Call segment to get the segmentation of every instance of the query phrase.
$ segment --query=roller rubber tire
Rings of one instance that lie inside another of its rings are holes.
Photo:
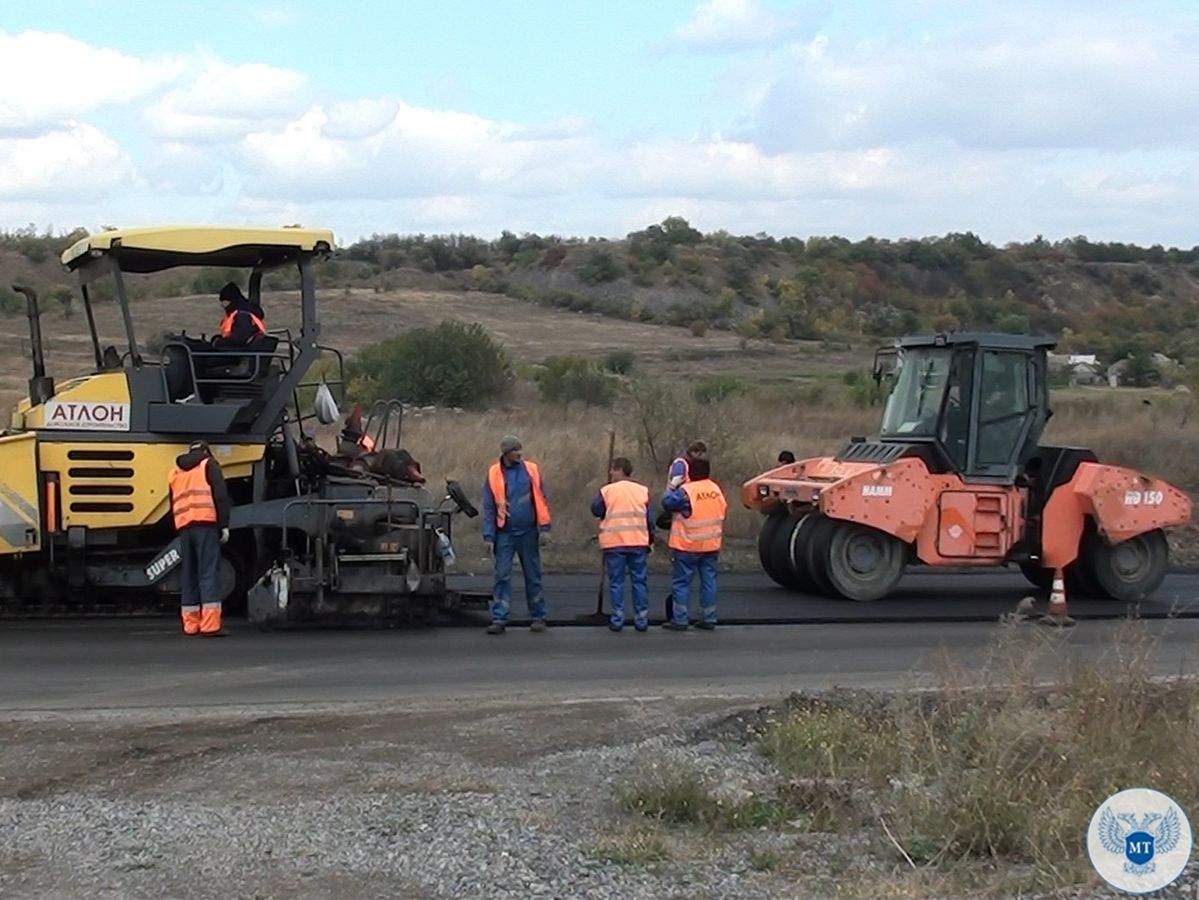
[[[796,519],[789,516],[774,533],[770,548],[771,565],[777,576],[775,581],[789,590],[802,591],[807,589],[807,583],[797,572],[792,562],[791,551],[795,536],[806,518]]]
[[[818,514],[808,513],[796,521],[795,525],[789,532],[783,549],[795,589],[804,593],[819,593],[821,589],[808,567],[807,556],[807,546],[810,539],[811,531]]]
[[[868,602],[882,599],[892,592],[903,574],[906,563],[906,549],[900,541],[887,533],[855,523],[839,521],[834,524],[827,543],[826,572],[832,587],[840,597],[860,602]]]
[[[785,573],[780,572],[774,562],[773,546],[776,535],[791,518],[786,512],[776,512],[764,518],[757,540],[759,559],[763,569],[768,576],[778,584],[784,587],[788,585],[784,577]]]
[[[1168,546],[1164,533],[1159,529],[1142,534],[1113,546],[1108,544],[1096,533],[1088,533],[1084,539],[1082,562],[1103,598],[1124,602],[1135,602],[1148,596],[1159,587],[1167,572],[1169,559]]]
[[[811,515],[811,520],[805,530],[805,539],[800,545],[806,573],[817,592],[834,598],[840,596],[829,577],[828,568],[829,544],[838,523],[821,513]]]

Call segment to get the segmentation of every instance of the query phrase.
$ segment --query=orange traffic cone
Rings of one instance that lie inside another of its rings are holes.
[[[1041,621],[1047,624],[1062,626],[1072,626],[1077,622],[1068,615],[1067,602],[1064,581],[1061,571],[1055,571],[1047,612]]]

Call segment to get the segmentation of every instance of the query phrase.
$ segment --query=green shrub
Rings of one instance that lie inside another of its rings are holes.
[[[604,251],[595,251],[585,264],[578,269],[578,276],[583,282],[589,285],[594,285],[616,280],[622,274],[618,262],[610,252]]]
[[[546,359],[541,368],[534,376],[543,400],[550,402],[565,403],[580,401],[592,406],[609,406],[615,398],[618,381],[594,362],[586,358],[571,356],[559,356]]]
[[[635,364],[635,355],[633,351],[627,350],[612,350],[605,356],[603,367],[608,372],[621,375],[631,374]]]
[[[245,281],[245,273],[241,270],[234,268],[227,269],[203,268],[193,278],[192,291],[197,294],[218,294],[221,288],[228,282],[234,282],[244,289]],[[328,269],[336,264],[329,262],[322,270],[322,274],[329,275]],[[334,284],[334,280],[331,276],[325,283]],[[341,284],[340,278],[336,283]]]
[[[73,305],[73,292],[71,288],[65,285],[58,285],[51,293],[52,298],[61,306],[64,317],[70,318],[74,310]]]
[[[356,390],[368,391],[370,395],[354,394],[356,399],[396,398],[409,403],[470,407],[481,407],[507,393],[513,381],[511,363],[505,350],[479,324],[444,321],[436,327],[416,329],[363,349],[351,365],[348,376]]]
[[[483,264],[476,264],[470,271],[470,281],[468,289],[482,292],[495,293],[502,292],[502,285],[495,272]]]
[[[13,291],[6,285],[0,285],[0,314],[7,315],[19,315],[25,312],[26,308],[26,300],[24,296]]]
[[[697,383],[694,389],[694,396],[697,402],[705,404],[713,403],[731,397],[745,395],[749,390],[749,385],[740,378],[730,375],[720,375],[706,378]]]
[[[691,334],[696,337],[702,337],[706,335],[709,325],[707,321],[703,319],[696,319],[690,323],[689,328]]]
[[[850,401],[855,407],[864,409],[882,402],[883,390],[881,385],[869,380],[854,383],[850,388],[849,393]]]

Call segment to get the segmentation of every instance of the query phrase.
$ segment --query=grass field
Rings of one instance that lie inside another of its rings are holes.
[[[834,376],[848,368],[868,365],[869,351],[827,351],[816,342],[779,344],[753,340],[743,347],[740,338],[730,332],[710,331],[703,337],[694,337],[686,328],[628,322],[538,306],[501,295],[469,292],[398,291],[379,293],[369,290],[339,291],[321,295],[321,342],[351,354],[366,345],[416,327],[433,325],[445,319],[479,323],[507,348],[518,366],[556,355],[602,356],[613,349],[632,349],[643,369],[666,375],[731,373],[778,380]],[[188,296],[136,301],[132,306],[139,342],[166,332],[212,333],[222,313],[214,296]],[[61,378],[90,370],[92,359],[85,317],[81,311],[66,319],[57,305],[43,304],[43,331],[49,373]],[[23,317],[0,317],[0,402],[8,406],[24,395],[29,374],[27,320]],[[272,294],[264,298],[269,328],[299,327],[298,300],[295,294]],[[123,326],[116,304],[96,305],[97,326],[103,341],[124,349]]]
[[[699,339],[683,328],[618,321],[547,308],[493,294],[407,291],[380,293],[365,290],[324,295],[321,341],[348,352],[407,329],[450,319],[480,323],[506,347],[518,366],[562,354],[600,357],[614,349],[629,349],[636,355],[635,376],[614,409],[545,404],[529,383],[521,383],[505,406],[487,411],[456,414],[445,411],[408,418],[403,444],[421,461],[431,481],[459,477],[476,497],[486,466],[496,454],[500,436],[513,431],[524,439],[528,454],[545,466],[556,515],[557,546],[547,554],[547,564],[574,568],[595,551],[588,503],[604,478],[608,429],[617,432],[617,452],[633,458],[637,476],[659,491],[671,456],[686,442],[699,436],[711,444],[715,475],[732,501],[728,530],[732,560],[750,564],[759,520],[736,500],[741,482],[769,467],[784,447],[800,457],[835,452],[850,435],[875,432],[881,410],[854,406],[841,375],[868,366],[872,347],[829,352],[816,343],[743,342],[733,334],[711,331]],[[1136,467],[1171,480],[1190,491],[1199,491],[1199,412],[1189,416],[1190,396],[1168,392],[1095,388],[1057,391],[1046,441],[1093,447],[1107,461]],[[220,310],[214,298],[201,296],[138,301],[133,309],[141,338],[184,329],[193,334],[212,330]],[[56,308],[44,314],[48,369],[59,378],[91,370],[91,352],[82,314],[67,318]],[[27,331],[24,318],[0,319],[0,402],[10,405],[24,394],[29,372]],[[734,374],[749,384],[749,394],[709,404],[697,404],[690,389],[696,377]],[[294,294],[268,295],[266,305],[270,327],[298,325]],[[98,307],[98,327],[105,340],[118,344],[123,330],[114,304]]]

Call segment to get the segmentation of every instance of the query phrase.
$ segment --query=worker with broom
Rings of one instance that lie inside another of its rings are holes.
[[[609,631],[620,632],[625,624],[624,601],[624,584],[627,571],[631,581],[635,630],[644,633],[648,628],[648,557],[654,538],[654,524],[648,487],[631,479],[633,468],[629,458],[617,457],[612,460],[609,475],[609,483],[604,485],[591,503],[591,511],[600,521],[598,539],[603,556],[610,594]]]

